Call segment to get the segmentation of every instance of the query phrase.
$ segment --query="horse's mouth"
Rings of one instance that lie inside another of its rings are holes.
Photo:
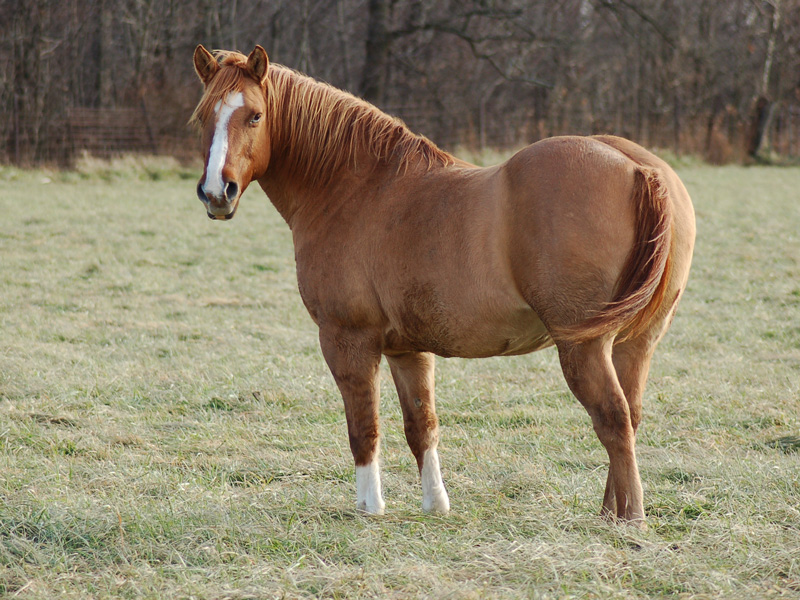
[[[230,211],[226,214],[216,214],[216,215],[211,212],[207,210],[207,216],[212,220],[229,220],[233,218],[238,208],[238,200],[237,200]]]
[[[209,212],[207,212],[207,216],[212,220],[229,220],[233,218],[235,214],[236,210],[234,208],[234,211],[225,215],[214,215]]]

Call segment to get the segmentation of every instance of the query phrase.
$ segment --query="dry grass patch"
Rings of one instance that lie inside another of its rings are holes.
[[[800,592],[800,473],[792,441],[800,430],[800,169],[686,167],[681,172],[696,202],[699,231],[694,272],[677,319],[657,354],[648,391],[639,452],[650,528],[642,533],[597,518],[607,460],[583,410],[565,388],[553,351],[501,360],[439,360],[437,380],[443,438],[440,452],[454,513],[446,518],[423,516],[416,467],[402,436],[402,419],[387,369],[382,382],[386,518],[365,518],[354,513],[354,479],[340,399],[318,349],[317,334],[297,295],[290,232],[260,193],[248,191],[236,220],[222,224],[209,221],[194,196],[193,183],[174,176],[63,175],[1,169],[3,224],[0,240],[0,595],[23,598],[263,598],[267,597],[636,598],[662,597],[711,598],[797,597]]]

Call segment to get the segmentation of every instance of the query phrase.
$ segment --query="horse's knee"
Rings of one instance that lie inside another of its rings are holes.
[[[356,465],[361,466],[370,463],[378,450],[379,438],[379,434],[377,426],[366,428],[360,428],[357,426],[349,429],[349,438],[350,448]]]
[[[427,405],[425,401],[419,398],[415,398],[408,402],[402,402],[404,421],[404,429],[408,445],[416,459],[420,470],[422,470],[424,454],[429,449],[434,448],[438,445],[439,435],[438,420],[434,408]]]

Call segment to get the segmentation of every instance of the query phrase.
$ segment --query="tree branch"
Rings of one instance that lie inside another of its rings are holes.
[[[468,11],[457,16],[465,21],[461,26],[454,25],[452,20],[442,20],[432,21],[393,30],[389,34],[391,41],[423,31],[433,31],[455,36],[468,44],[473,55],[480,60],[484,60],[504,79],[511,82],[519,82],[549,89],[554,88],[553,84],[535,77],[514,75],[509,74],[502,66],[497,63],[492,55],[480,50],[479,45],[484,42],[492,42],[513,41],[519,39],[512,33],[474,36],[468,33],[470,21],[477,17],[485,17],[505,21],[518,17],[523,13],[519,10],[505,11],[485,8]]]
[[[601,8],[607,9],[619,15],[619,10],[617,4],[621,5],[627,8],[643,21],[651,27],[671,48],[676,49],[677,45],[674,39],[664,29],[656,19],[650,16],[643,10],[628,0],[595,0],[596,4]]]

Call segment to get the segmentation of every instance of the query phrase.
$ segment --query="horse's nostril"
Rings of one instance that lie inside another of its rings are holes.
[[[228,181],[225,187],[225,194],[226,198],[230,201],[234,200],[238,194],[238,185],[233,181]]]
[[[197,188],[197,195],[200,200],[201,201],[206,204],[208,203],[208,198],[205,193],[202,186],[202,183],[198,183]]]

